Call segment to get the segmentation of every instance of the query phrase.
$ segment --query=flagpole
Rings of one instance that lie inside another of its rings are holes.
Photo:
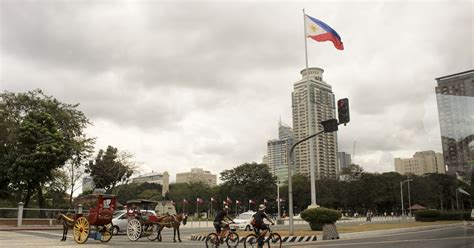
[[[315,165],[316,161],[314,161],[313,151],[314,147],[314,139],[310,139],[309,141],[310,157],[310,169],[311,191],[311,206],[317,206],[316,200],[315,179]],[[304,9],[303,8],[304,27],[304,31],[305,51],[306,75],[306,82],[309,83],[310,79],[309,80],[308,61],[307,43],[306,22],[306,17]],[[308,120],[309,124],[309,135],[313,134],[314,132],[313,128],[311,124],[313,112],[309,111],[308,110],[309,116]],[[310,94],[308,91],[308,109],[310,110],[311,109],[310,104],[311,106]]]

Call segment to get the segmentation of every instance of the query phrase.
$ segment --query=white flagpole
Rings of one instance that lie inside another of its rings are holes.
[[[311,191],[311,206],[315,206],[317,205],[316,201],[315,178],[315,170],[314,166],[316,162],[313,157],[314,139],[311,139],[307,142],[309,142],[310,152],[310,169]],[[308,82],[310,81],[309,77],[308,64],[307,41],[306,24],[306,17],[304,9],[303,8],[304,26],[304,33],[305,47],[306,77],[306,81]],[[309,121],[309,135],[313,134],[315,132],[314,131],[311,124],[312,119],[312,115],[311,111],[309,111]],[[310,94],[308,91],[308,106],[309,110],[311,109],[310,106],[311,103],[310,98]],[[312,164],[311,161],[315,161]]]
[[[308,66],[308,62],[307,45],[307,41],[306,24],[306,19],[305,10],[303,9],[304,28],[304,32],[305,48],[305,53],[306,69],[306,78],[308,82],[309,80]]]

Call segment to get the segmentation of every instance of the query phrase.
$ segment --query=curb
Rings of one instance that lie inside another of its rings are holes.
[[[42,230],[63,230],[63,227],[61,226],[20,226],[22,227],[14,226],[0,226],[0,231],[23,231]]]
[[[313,236],[282,236],[282,241],[283,243],[287,243],[306,242],[317,241],[317,236],[315,235],[311,235]],[[207,235],[191,235],[191,236],[190,240],[195,241],[205,241]],[[243,242],[245,238],[246,237],[240,237],[240,238],[239,242]]]

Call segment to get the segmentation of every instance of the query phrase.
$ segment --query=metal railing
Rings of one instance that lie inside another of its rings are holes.
[[[82,210],[82,206],[80,204],[77,209],[53,209],[31,208],[24,208],[24,204],[20,201],[17,208],[0,208],[0,225],[7,225],[12,226],[16,221],[16,226],[20,227],[25,224],[30,225],[50,225],[56,224],[55,221],[59,213],[70,213],[75,214],[80,213],[87,214],[88,211]]]

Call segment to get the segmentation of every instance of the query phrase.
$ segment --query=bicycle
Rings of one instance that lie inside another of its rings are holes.
[[[255,233],[248,234],[244,239],[244,247],[258,247],[258,243],[259,239],[263,238],[264,239],[263,246],[266,242],[267,243],[267,247],[272,248],[281,248],[282,244],[282,240],[281,235],[277,233],[272,231],[269,224],[267,232],[268,236],[268,238],[266,234],[262,237],[261,232],[265,230],[262,230],[258,231],[254,227]]]
[[[230,227],[230,226],[229,222],[222,230],[220,235],[214,232],[207,235],[205,243],[206,243],[206,247],[218,247],[225,242],[226,243],[228,247],[237,247],[239,243],[240,239],[238,233],[237,235],[236,230],[234,227]]]

